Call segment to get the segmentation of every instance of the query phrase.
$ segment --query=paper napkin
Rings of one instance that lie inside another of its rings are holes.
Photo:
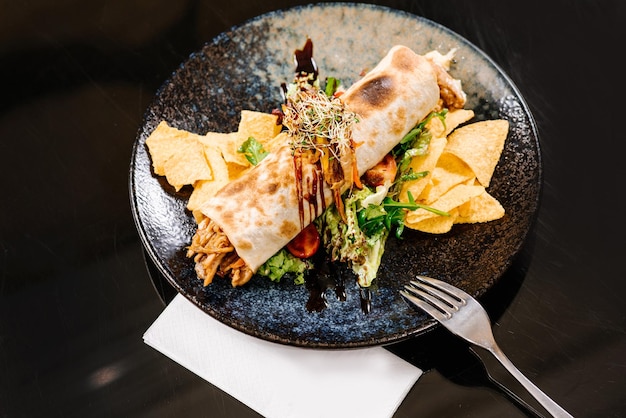
[[[350,416],[381,418],[392,416],[410,389],[421,375],[422,371],[381,347],[344,350],[325,350],[300,348],[270,342],[244,334],[223,324],[206,314],[181,295],[177,295],[145,333],[144,342],[245,404],[267,418],[345,417]]]

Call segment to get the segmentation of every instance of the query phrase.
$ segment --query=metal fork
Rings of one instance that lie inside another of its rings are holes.
[[[485,310],[475,299],[465,292],[449,284],[439,280],[423,276],[417,276],[417,280],[412,280],[400,293],[408,300],[430,315],[450,331],[471,343],[488,350],[520,383],[547,411],[555,417],[571,417],[571,415],[544,393],[519,371],[498,346],[494,339],[489,318]]]

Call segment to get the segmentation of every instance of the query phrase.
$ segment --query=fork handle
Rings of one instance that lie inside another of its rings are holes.
[[[494,356],[507,370],[510,374],[514,376],[535,399],[552,415],[557,418],[566,417],[573,417],[571,415],[543,392],[524,375],[519,370],[508,358],[500,348],[495,343],[490,347],[486,347]]]

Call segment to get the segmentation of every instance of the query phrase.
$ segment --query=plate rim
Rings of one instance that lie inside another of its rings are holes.
[[[430,25],[460,41],[491,66],[506,83],[517,99],[521,108],[528,120],[528,128],[531,133],[537,160],[536,184],[537,192],[532,202],[532,213],[523,235],[519,236],[518,243],[501,268],[491,287],[506,273],[526,242],[536,220],[543,190],[543,161],[538,127],[530,108],[520,90],[507,73],[489,56],[469,40],[443,25],[424,17],[402,10],[380,5],[350,2],[346,3],[332,2],[330,3],[314,3],[273,10],[250,18],[225,30],[203,44],[201,48],[191,53],[172,71],[155,92],[154,96],[147,107],[133,143],[129,173],[129,194],[132,216],[144,250],[161,275],[181,294],[204,312],[221,322],[251,336],[282,344],[308,348],[334,349],[357,348],[386,345],[403,341],[430,331],[439,325],[435,320],[428,318],[421,327],[366,341],[331,343],[304,343],[290,339],[272,335],[260,335],[240,324],[236,326],[225,320],[224,315],[217,310],[203,304],[198,300],[174,278],[170,277],[170,273],[157,253],[146,232],[137,205],[135,170],[137,166],[137,154],[142,143],[140,139],[150,115],[150,111],[157,104],[162,93],[186,64],[206,48],[217,44],[231,33],[255,22],[275,16],[305,9],[326,8],[336,7],[343,8],[364,8],[392,13]]]

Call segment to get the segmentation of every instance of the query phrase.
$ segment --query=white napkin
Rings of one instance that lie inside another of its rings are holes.
[[[269,342],[244,334],[221,323],[203,312],[179,293],[144,334],[144,342],[234,397],[267,418],[345,417],[350,416],[381,418],[392,416],[410,389],[421,375],[422,371],[381,347],[345,350],[323,350],[300,348]]]

